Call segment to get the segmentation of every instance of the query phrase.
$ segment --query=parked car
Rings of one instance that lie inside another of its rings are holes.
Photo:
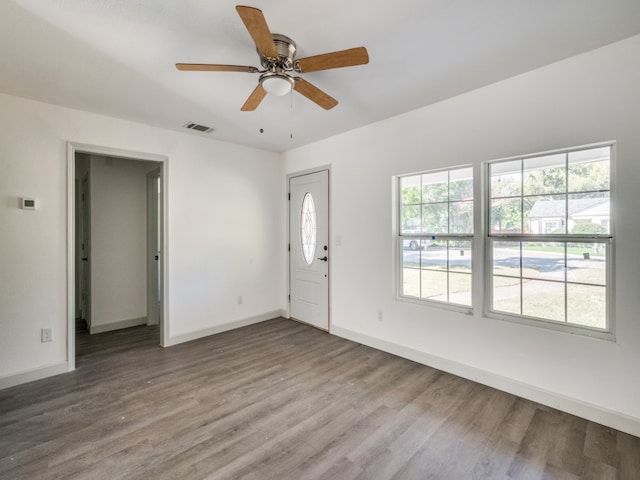
[[[421,239],[406,239],[409,240],[409,249],[412,250],[416,250],[420,249],[421,241]],[[403,235],[418,235],[422,233],[420,229],[421,228],[412,228],[408,229],[404,229],[402,232]]]

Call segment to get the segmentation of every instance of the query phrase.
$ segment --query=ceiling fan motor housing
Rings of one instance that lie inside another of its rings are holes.
[[[261,64],[266,70],[273,71],[280,69],[287,71],[293,70],[295,53],[297,49],[295,42],[290,38],[284,35],[283,34],[272,34],[274,44],[278,53],[278,59],[272,59],[265,56],[259,51],[258,52]]]

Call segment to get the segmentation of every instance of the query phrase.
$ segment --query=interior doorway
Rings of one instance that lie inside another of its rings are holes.
[[[161,270],[160,260],[161,256],[160,248],[161,242],[160,238],[162,221],[162,193],[161,168],[156,168],[147,174],[147,212],[146,212],[147,224],[147,325],[156,325],[160,323],[160,318],[162,295],[161,287],[162,283],[160,274]]]
[[[86,325],[87,334],[101,333],[140,325],[155,326],[159,345],[165,345],[166,320],[164,302],[166,295],[165,267],[166,257],[163,246],[166,240],[164,194],[166,190],[165,157],[92,146],[69,144],[68,162],[69,174],[69,218],[74,220],[70,226],[68,249],[69,258],[68,339],[68,356],[69,370],[75,369],[76,339],[76,326]]]
[[[88,172],[83,174],[80,183],[79,208],[79,213],[76,217],[79,221],[77,225],[79,242],[76,244],[77,254],[80,258],[76,260],[78,272],[78,292],[77,301],[79,301],[79,310],[78,314],[79,318],[86,322],[90,322],[90,272],[89,268],[90,248],[90,200],[89,177]]]

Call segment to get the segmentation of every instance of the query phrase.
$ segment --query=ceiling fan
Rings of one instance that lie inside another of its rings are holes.
[[[247,6],[236,6],[236,9],[255,44],[263,70],[250,66],[207,64],[177,63],[176,68],[182,71],[218,71],[260,73],[259,83],[241,108],[242,111],[252,111],[256,109],[267,93],[279,96],[285,95],[293,89],[318,105],[327,110],[337,105],[338,101],[299,76],[294,76],[294,72],[300,74],[336,68],[366,64],[369,60],[366,48],[360,47],[317,55],[300,59],[295,58],[297,47],[292,39],[284,35],[271,33],[262,11],[256,8]]]

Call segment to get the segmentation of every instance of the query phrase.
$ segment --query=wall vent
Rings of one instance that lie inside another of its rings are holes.
[[[215,130],[213,128],[198,124],[196,123],[190,122],[183,126],[189,129],[204,133],[209,133],[211,132]]]

